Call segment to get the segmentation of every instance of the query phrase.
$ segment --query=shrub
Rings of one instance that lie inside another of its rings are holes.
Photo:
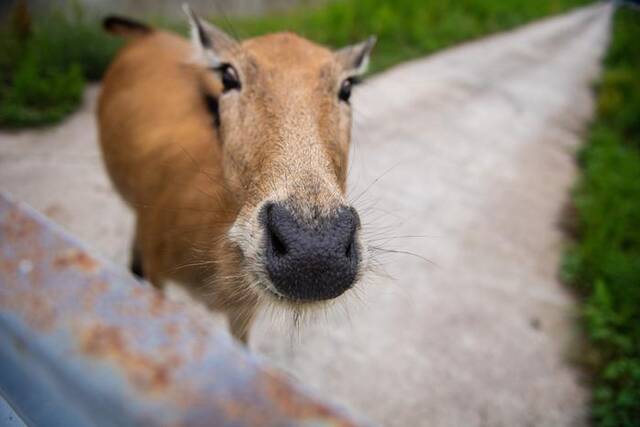
[[[56,13],[36,22],[28,34],[19,33],[12,28],[5,28],[0,34],[0,127],[21,127],[50,124],[62,119],[78,107],[86,80],[99,80],[119,45],[120,41],[103,33],[97,23],[86,21],[78,14],[70,18],[60,13]]]
[[[30,53],[20,61],[15,71],[9,87],[3,87],[1,92],[0,113],[0,124],[18,127],[52,123],[60,120],[75,109],[81,98],[84,86],[84,79],[78,63],[62,69],[48,68],[42,62],[37,55]]]

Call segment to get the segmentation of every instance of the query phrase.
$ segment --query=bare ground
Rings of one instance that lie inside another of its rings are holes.
[[[255,329],[251,347],[322,394],[386,426],[537,426],[586,425],[588,392],[570,361],[571,344],[576,338],[574,299],[556,279],[563,241],[557,222],[575,175],[574,153],[593,110],[590,84],[597,75],[609,34],[610,6],[597,5],[440,53],[429,58],[402,65],[369,81],[355,96],[355,123],[350,196],[362,211],[369,238],[382,248],[412,252],[418,256],[380,253],[378,258],[388,275],[371,276],[341,303],[303,323],[299,331],[292,334],[289,319],[265,312]],[[0,188],[35,206],[110,259],[125,265],[133,218],[111,189],[99,158],[93,113],[98,87],[88,89],[83,109],[57,128],[0,134]]]

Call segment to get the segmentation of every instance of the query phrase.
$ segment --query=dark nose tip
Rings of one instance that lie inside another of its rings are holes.
[[[352,286],[357,276],[359,257],[355,236],[359,225],[359,219],[355,209],[342,206],[334,215],[318,219],[312,224],[302,221],[285,206],[276,203],[266,205],[262,213],[262,220],[265,228],[266,258],[266,268],[272,282],[278,291],[287,297],[298,300],[323,300],[337,297]]]

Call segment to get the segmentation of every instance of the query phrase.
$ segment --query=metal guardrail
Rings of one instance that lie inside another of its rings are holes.
[[[51,426],[285,426],[353,426],[359,423],[342,410],[320,402],[299,386],[288,382],[234,342],[225,332],[216,330],[207,316],[187,305],[165,299],[160,292],[92,255],[52,222],[25,205],[11,201],[7,195],[0,194],[0,392],[26,425]]]

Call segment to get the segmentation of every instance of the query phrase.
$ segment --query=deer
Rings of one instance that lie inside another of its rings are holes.
[[[367,68],[376,37],[334,51],[290,32],[273,33],[240,41],[195,14],[186,4],[191,39],[121,16],[108,16],[103,22],[105,30],[127,40],[105,72],[97,109],[98,132],[103,161],[115,189],[136,214],[130,270],[161,290],[169,280],[180,285],[210,309],[226,315],[231,335],[246,345],[257,310],[270,304],[296,310],[312,308],[337,298],[354,287],[366,271],[369,256],[357,210],[347,202],[346,185],[352,122],[351,92]]]

